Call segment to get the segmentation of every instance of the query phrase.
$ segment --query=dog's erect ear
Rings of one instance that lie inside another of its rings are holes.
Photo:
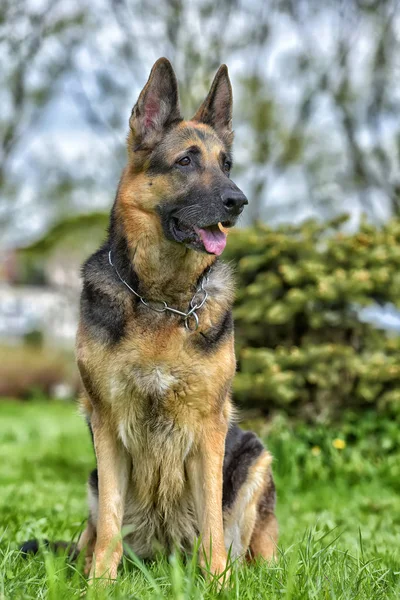
[[[192,120],[204,123],[213,127],[224,142],[230,147],[233,141],[232,120],[232,89],[226,65],[221,65],[218,70],[215,76],[209,92],[206,98],[192,119]]]
[[[134,150],[151,149],[163,134],[163,130],[173,122],[182,119],[179,107],[178,86],[175,74],[170,62],[165,58],[161,58],[156,61],[152,69],[148,80],[139,97],[137,102],[133,108],[129,122],[132,135]]]

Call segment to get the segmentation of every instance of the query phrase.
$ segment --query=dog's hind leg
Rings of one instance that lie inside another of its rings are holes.
[[[275,487],[271,471],[269,471],[269,476],[263,491],[261,495],[257,509],[257,517],[250,543],[249,559],[255,559],[259,556],[269,560],[276,556],[278,535],[278,523],[274,512],[275,508],[276,496]]]
[[[275,491],[271,471],[272,458],[255,434],[251,432],[245,432],[236,427],[231,428],[227,438],[224,465],[223,507],[225,544],[233,559],[246,556],[250,558],[260,555],[266,559],[272,559],[276,546],[278,531],[276,518],[274,514],[275,502]]]

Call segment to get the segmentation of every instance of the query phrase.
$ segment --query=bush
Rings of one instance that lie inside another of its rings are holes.
[[[297,227],[285,226],[274,230],[263,224],[231,233],[226,255],[237,265],[237,287],[235,313],[238,371],[234,384],[234,395],[240,406],[261,408],[264,412],[281,407],[290,414],[300,414],[313,417],[335,413],[346,407],[356,408],[373,406],[383,410],[397,410],[400,405],[400,340],[360,320],[360,307],[376,303],[391,303],[400,307],[400,220],[393,219],[380,229],[364,222],[357,233],[346,234],[339,230],[346,217],[325,224],[309,221]]]

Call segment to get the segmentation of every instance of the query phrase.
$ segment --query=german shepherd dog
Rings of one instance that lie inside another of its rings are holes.
[[[207,97],[192,119],[185,122],[180,113],[177,81],[170,62],[163,57],[156,62],[131,114],[128,141],[128,162],[122,174],[112,211],[107,242],[84,264],[80,322],[77,337],[77,360],[84,388],[81,406],[91,429],[98,466],[89,479],[89,520],[77,546],[86,552],[86,568],[91,577],[115,578],[125,542],[140,558],[151,558],[160,550],[192,550],[197,537],[200,541],[200,565],[209,574],[221,574],[227,569],[227,552],[234,558],[273,557],[277,539],[277,522],[274,515],[275,490],[271,472],[271,456],[253,432],[244,432],[234,424],[234,411],[230,396],[235,363],[232,315],[233,289],[231,269],[217,259],[225,247],[227,229],[235,224],[248,199],[230,179],[232,135],[232,91],[226,65],[220,66]]]

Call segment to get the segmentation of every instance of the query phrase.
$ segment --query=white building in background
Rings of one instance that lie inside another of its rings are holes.
[[[5,254],[0,263],[0,342],[17,344],[23,341],[25,336],[33,332],[40,332],[45,346],[63,348],[73,350],[79,312],[79,306],[81,287],[81,266],[85,259],[93,253],[104,239],[108,216],[104,213],[92,214],[64,220],[49,230],[47,238],[41,238],[30,246],[26,246]],[[28,281],[41,283],[29,285]]]

